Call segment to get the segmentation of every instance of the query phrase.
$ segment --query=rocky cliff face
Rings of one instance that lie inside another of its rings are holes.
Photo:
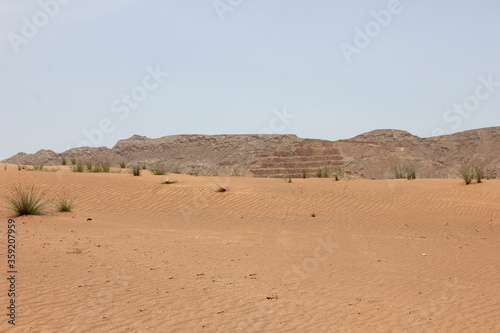
[[[456,177],[458,165],[468,162],[478,163],[497,172],[500,168],[500,127],[491,127],[431,138],[421,138],[404,131],[394,130],[377,130],[362,134],[350,139],[334,141],[311,139],[303,139],[293,135],[177,135],[151,139],[143,136],[135,135],[128,139],[118,141],[113,148],[101,147],[97,148],[89,147],[74,148],[59,154],[49,150],[41,150],[34,154],[19,153],[1,162],[27,165],[39,162],[49,165],[59,165],[62,157],[96,161],[108,160],[116,164],[122,161],[130,163],[139,162],[149,165],[161,163],[184,172],[195,172],[206,175],[240,174],[249,176],[268,177],[281,177],[286,174],[291,174],[295,177],[300,177],[304,172],[309,177],[314,176],[318,168],[334,169],[341,167],[354,177],[367,178],[392,178],[392,169],[396,164],[409,163],[415,165],[418,177]]]

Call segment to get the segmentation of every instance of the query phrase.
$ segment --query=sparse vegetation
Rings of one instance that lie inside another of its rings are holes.
[[[475,169],[473,166],[469,165],[463,165],[459,168],[459,172],[461,176],[464,180],[466,185],[470,184],[475,177]]]
[[[182,172],[180,168],[181,167],[175,166],[173,167],[171,172],[175,174],[181,174],[181,172]]]
[[[70,197],[67,193],[63,193],[57,200],[56,198],[57,211],[60,212],[71,212],[74,206],[75,197]]]
[[[483,178],[485,178],[485,172],[483,167],[478,165],[476,165],[475,167],[474,165],[474,170],[475,176],[477,183],[481,183]]]
[[[120,168],[122,169],[126,168],[126,161],[121,161],[119,164]]]
[[[72,165],[76,165],[77,164],[77,160],[76,157],[72,157],[71,156],[70,161]]]
[[[196,170],[195,171],[191,171],[187,174],[189,175],[194,176],[199,176],[200,174],[200,172]]]
[[[24,166],[20,164],[18,164],[17,167],[18,167],[18,171],[22,171],[20,170],[24,169]]]
[[[330,172],[329,168],[325,167],[321,167],[316,170],[316,177],[319,178],[329,178],[330,174]]]
[[[76,161],[75,160],[75,164],[72,167],[72,171],[75,172],[83,172],[84,170],[84,163],[80,160]]]
[[[132,174],[135,176],[140,176],[141,174],[142,169],[142,165],[138,163],[134,164],[131,167]]]
[[[300,172],[302,173],[302,178],[305,179],[307,178],[307,171],[308,170],[304,169]]]
[[[30,186],[16,185],[12,187],[9,197],[8,195],[6,199],[10,205],[11,210],[18,216],[27,215],[42,215],[47,201],[44,199],[45,195],[45,191],[41,191],[37,189],[34,185]]]
[[[392,170],[395,178],[398,179],[405,179],[409,180],[416,179],[416,169],[414,165],[410,163],[405,163],[407,164],[399,164],[395,166],[394,166]]]
[[[63,166],[67,165],[67,161],[65,157],[63,155],[61,158],[61,163]]]
[[[154,175],[164,175],[167,173],[167,169],[165,165],[163,164],[155,164],[154,166],[150,168],[150,172]]]
[[[291,173],[287,173],[283,175],[283,178],[286,182],[291,183],[292,181],[292,175]]]
[[[334,175],[335,181],[339,181],[340,179],[345,178],[345,172],[343,168],[339,167],[334,170]]]
[[[44,165],[41,161],[37,161],[33,163],[33,169],[31,170],[36,171],[43,171],[44,169]]]
[[[86,168],[89,172],[93,171],[93,166],[94,166],[92,161],[85,161],[85,166]]]
[[[160,183],[163,184],[174,184],[178,182],[178,181],[174,179],[166,178],[165,180]]]
[[[312,217],[316,217],[316,213],[312,213],[311,216]]]

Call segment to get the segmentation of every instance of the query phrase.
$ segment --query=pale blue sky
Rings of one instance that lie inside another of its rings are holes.
[[[459,1],[403,0],[399,1],[253,0],[143,0],[58,0],[24,1],[0,0],[0,160],[21,151],[31,153],[41,149],[50,149],[60,152],[85,142],[92,142],[111,147],[119,140],[138,134],[150,137],[178,134],[204,134],[291,133],[304,137],[335,140],[382,128],[402,129],[423,137],[441,133],[452,133],[469,129],[500,125],[500,2],[493,0]],[[168,74],[155,81],[148,73],[157,69]],[[130,106],[121,101],[122,95],[135,93]],[[294,116],[281,120],[275,115],[284,111]],[[356,52],[346,57],[341,48],[353,50],[357,46]],[[453,109],[453,105],[464,103],[465,107]],[[91,139],[85,138],[84,131],[91,134]],[[373,13],[379,13],[378,23]]]

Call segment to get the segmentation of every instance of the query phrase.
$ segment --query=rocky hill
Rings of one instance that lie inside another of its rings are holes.
[[[332,171],[336,168],[342,168],[353,177],[378,179],[393,177],[392,168],[399,164],[411,164],[415,166],[418,177],[443,178],[456,177],[458,167],[462,164],[470,162],[479,164],[491,170],[494,177],[500,170],[500,127],[492,127],[428,138],[421,138],[401,130],[376,130],[345,140],[332,141],[315,139],[305,139],[292,135],[174,135],[153,139],[142,136],[135,135],[128,139],[118,141],[114,148],[100,147],[83,147],[70,149],[62,153],[56,153],[50,150],[41,150],[34,154],[19,153],[1,162],[5,163],[24,164],[42,163],[46,165],[60,165],[62,157],[96,161],[107,160],[115,164],[124,161],[131,163],[139,162],[150,166],[161,164],[184,173],[195,173],[205,175],[240,175],[264,177],[281,177],[287,173],[300,178],[304,173],[309,177],[314,177],[319,168]]]

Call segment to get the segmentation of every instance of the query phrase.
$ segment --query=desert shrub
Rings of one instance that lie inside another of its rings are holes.
[[[33,169],[31,170],[36,171],[43,171],[44,169],[44,165],[41,161],[37,161],[33,163]]]
[[[102,172],[107,173],[109,173],[111,168],[111,162],[109,161],[105,161],[97,163],[100,165]]]
[[[165,165],[163,164],[155,164],[154,166],[150,168],[150,172],[154,173],[152,174],[155,175],[164,175],[167,173],[167,169]]]
[[[138,163],[134,164],[131,167],[132,174],[135,176],[140,176],[141,174],[142,169],[142,165]]]
[[[474,175],[477,182],[477,183],[481,183],[483,178],[485,178],[485,171],[483,167],[478,165],[477,165],[475,166],[474,167]]]
[[[174,184],[178,182],[178,181],[174,179],[166,178],[165,180],[160,183],[163,184]]]
[[[63,155],[61,158],[61,163],[63,166],[67,165],[67,161],[65,157]]]
[[[20,164],[17,165],[19,171],[20,171],[25,168],[24,167],[24,166]]]
[[[72,171],[75,172],[83,172],[84,170],[84,163],[80,160],[76,161],[75,160],[75,164],[72,167]]]
[[[463,165],[459,167],[459,172],[462,178],[463,179],[464,179],[466,185],[470,184],[474,178],[475,176],[475,169],[473,166],[469,165]]]
[[[70,197],[67,193],[63,193],[60,197],[56,199],[56,203],[57,211],[60,212],[71,212],[73,208],[75,199],[75,197]]]
[[[181,174],[182,170],[181,171],[180,167],[176,166],[174,166],[171,171],[172,173],[177,174]]]
[[[7,164],[4,165],[4,170],[7,170]]]
[[[321,167],[316,170],[316,177],[319,178],[329,178],[330,174],[330,172],[329,168],[325,167]]]
[[[85,167],[89,172],[93,171],[93,167],[94,165],[92,161],[85,161]]]
[[[395,178],[398,179],[402,179],[406,178],[406,175],[403,166],[399,165],[395,165],[392,170]]]
[[[16,185],[12,187],[10,194],[5,198],[9,204],[11,209],[17,216],[28,215],[43,215],[43,210],[47,202],[44,198],[45,196],[45,191],[41,191],[37,189],[34,185],[30,186]]]
[[[307,177],[307,170],[305,169],[304,168],[301,172],[303,180],[304,179],[308,178]]]
[[[336,181],[340,181],[338,180],[345,178],[345,172],[343,168],[339,167],[334,170],[334,177]]]
[[[411,180],[416,179],[416,169],[414,165],[413,164],[409,164],[405,166],[405,173],[406,179]]]
[[[72,165],[76,165],[77,164],[77,160],[76,157],[72,157],[71,156],[70,161]]]
[[[119,164],[120,168],[123,169],[126,167],[126,161],[121,161]]]
[[[311,213],[311,217],[316,217],[316,213]]]
[[[200,174],[200,172],[196,170],[189,172],[188,175],[195,176],[199,176]]]
[[[292,174],[290,173],[285,173],[283,176],[283,178],[286,182],[291,183],[292,181]]]

